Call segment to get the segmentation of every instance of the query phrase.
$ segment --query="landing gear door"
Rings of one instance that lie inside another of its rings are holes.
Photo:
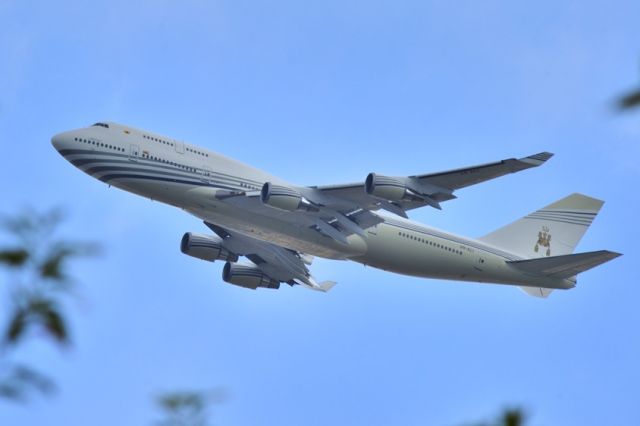
[[[140,151],[139,146],[140,145],[132,144],[130,145],[129,158],[132,161],[137,161],[140,155]]]

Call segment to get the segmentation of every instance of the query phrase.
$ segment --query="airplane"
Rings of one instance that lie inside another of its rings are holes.
[[[265,288],[278,289],[283,282],[325,292],[335,285],[334,281],[318,282],[308,271],[314,256],[331,259],[349,260],[380,269],[410,276],[472,282],[517,285],[530,295],[545,298],[555,289],[569,289],[576,286],[578,274],[618,257],[619,253],[603,250],[573,254],[574,249],[602,207],[603,201],[576,192],[478,239],[463,237],[411,221],[406,212],[419,207],[441,208],[441,204],[456,197],[457,190],[508,174],[540,166],[553,156],[548,152],[452,170],[407,176],[387,176],[370,172],[362,182],[324,186],[299,186],[215,152],[178,140],[113,122],[99,122],[87,127],[61,133],[52,137],[52,145],[68,161],[87,174],[111,186],[180,208],[202,220],[212,233],[186,232],[179,246],[184,254],[207,261],[225,261],[222,278],[225,282],[249,289]]]

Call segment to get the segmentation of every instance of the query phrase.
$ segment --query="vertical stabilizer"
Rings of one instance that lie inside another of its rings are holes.
[[[479,240],[526,258],[533,258],[571,254],[605,202],[577,193],[568,196],[522,218],[483,237]]]

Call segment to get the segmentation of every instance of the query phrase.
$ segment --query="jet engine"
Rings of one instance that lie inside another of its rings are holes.
[[[406,184],[397,178],[382,176],[374,173],[370,173],[365,180],[365,190],[367,194],[383,199],[391,201],[395,201],[408,200],[418,196],[415,192],[408,188]]]
[[[280,288],[280,282],[271,278],[263,273],[258,267],[237,264],[235,263],[227,262],[224,267],[222,277],[225,282],[246,288],[253,289],[260,287],[275,289]]]
[[[312,203],[305,199],[301,193],[295,189],[283,186],[275,185],[270,182],[266,182],[263,186],[261,192],[261,201],[266,205],[278,209],[291,212],[299,210],[312,211],[318,211],[318,208],[313,205]]]
[[[212,262],[218,260],[230,261],[234,262],[238,260],[238,256],[223,247],[222,239],[213,235],[206,235],[188,232],[183,235],[181,242],[181,252],[193,257]]]

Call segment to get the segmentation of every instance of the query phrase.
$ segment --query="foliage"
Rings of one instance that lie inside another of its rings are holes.
[[[505,426],[524,426],[524,415],[520,410],[516,409],[508,409],[502,414],[501,418],[498,423],[498,425]]]
[[[3,376],[0,382],[0,398],[23,401],[26,400],[30,391],[36,390],[44,394],[50,394],[55,390],[55,386],[52,381],[45,376],[28,367],[20,365],[12,365],[3,372]]]
[[[223,401],[226,397],[224,390],[219,389],[208,391],[193,391],[171,392],[160,395],[157,399],[157,403],[162,411],[165,418],[156,424],[160,426],[206,426],[211,424],[208,420],[208,409],[211,404]]]
[[[617,99],[616,104],[617,109],[621,111],[628,110],[635,108],[640,107],[640,87],[638,89],[631,91]]]
[[[496,421],[489,423],[479,423],[475,426],[524,426],[525,419],[525,415],[521,409],[513,408],[508,408],[510,409],[505,409],[498,419]]]
[[[8,297],[8,317],[1,335],[0,350],[0,398],[16,400],[25,400],[30,392],[51,393],[55,388],[53,382],[44,375],[27,366],[10,362],[9,358],[13,351],[30,336],[36,335],[50,337],[57,346],[66,346],[70,344],[69,328],[63,308],[65,300],[71,293],[73,283],[67,272],[69,261],[80,256],[95,255],[99,251],[96,245],[56,239],[55,232],[64,217],[59,210],[40,213],[30,210],[17,215],[0,218],[0,228],[9,238],[6,245],[0,245],[0,265],[6,272],[6,284],[4,288]]]
[[[633,108],[640,107],[640,89],[633,92],[631,92],[626,95],[622,97],[618,100],[617,105],[620,110],[627,110]]]

